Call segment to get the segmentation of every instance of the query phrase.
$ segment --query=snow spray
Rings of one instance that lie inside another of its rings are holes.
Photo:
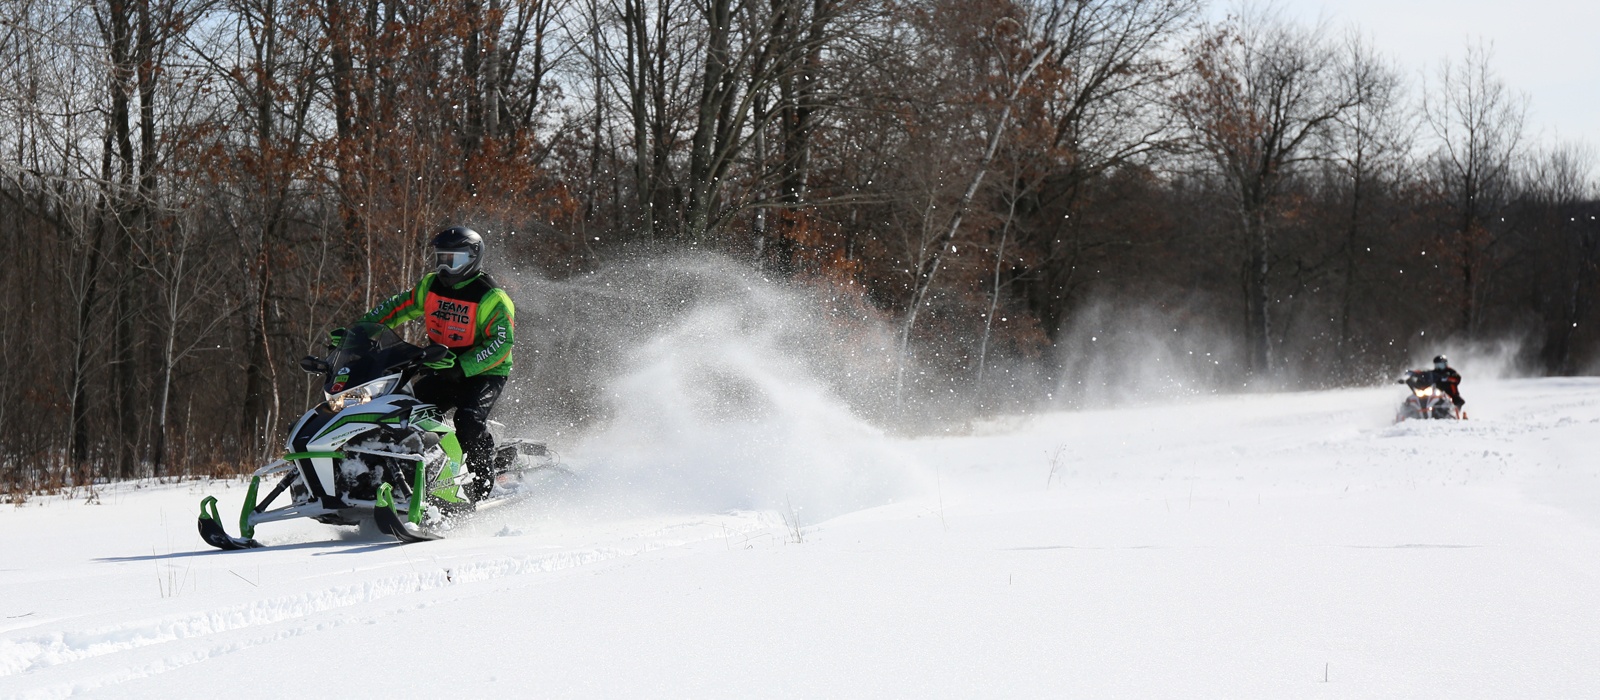
[[[1487,381],[1530,377],[1538,375],[1529,369],[1532,360],[1527,346],[1520,337],[1511,337],[1478,341],[1448,339],[1436,346],[1426,345],[1419,338],[1412,341],[1412,359],[1409,367],[1397,369],[1394,374],[1399,375],[1404,369],[1433,367],[1432,358],[1437,355],[1445,355],[1449,358],[1451,366],[1461,372],[1465,381]]]
[[[561,282],[515,273],[505,280],[518,304],[517,376],[496,414],[516,433],[549,440],[579,479],[562,497],[566,504],[625,513],[789,510],[808,522],[884,503],[922,488],[907,460],[872,419],[892,405],[894,334],[853,295],[821,286],[777,283],[747,266],[717,255],[646,255]]]
[[[1249,389],[1240,370],[1244,360],[1241,349],[1198,308],[1198,302],[1158,307],[1148,303],[1121,303],[1101,298],[1077,309],[1059,335],[1056,347],[1060,376],[1053,404],[1067,408],[1103,408],[1173,401]]]

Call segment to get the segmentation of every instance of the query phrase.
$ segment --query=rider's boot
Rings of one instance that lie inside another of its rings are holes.
[[[475,479],[466,485],[466,493],[469,499],[475,503],[487,497],[493,489],[495,478],[504,471],[496,469],[494,442],[492,435],[485,433],[475,438],[461,443],[467,467]]]

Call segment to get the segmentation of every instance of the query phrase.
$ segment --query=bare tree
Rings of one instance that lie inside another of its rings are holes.
[[[1165,100],[1180,65],[1171,59],[1177,38],[1189,31],[1201,5],[1197,0],[1094,0],[1085,2],[1057,2],[1063,16],[1055,41],[1060,47],[1050,65],[1049,88],[1042,95],[1036,129],[1039,137],[1018,146],[1019,156],[1039,161],[1017,173],[1028,181],[1020,187],[1038,201],[1028,207],[1053,212],[1047,220],[1016,230],[1018,247],[1036,262],[1017,273],[1035,290],[1036,310],[1047,330],[1059,328],[1066,304],[1086,262],[1085,257],[1105,241],[1090,240],[1095,232],[1083,226],[1082,198],[1092,182],[1116,168],[1140,163],[1174,146],[1173,114]]]
[[[1003,140],[1008,134],[1011,118],[1023,92],[1033,86],[1033,78],[1040,67],[1053,58],[1059,47],[1055,41],[1057,28],[1061,20],[1060,6],[1051,6],[1041,14],[1025,18],[1030,25],[1019,25],[1017,20],[1004,18],[1000,21],[1016,25],[1021,29],[1012,34],[1014,43],[995,42],[1000,78],[996,96],[1000,112],[986,135],[986,144],[973,169],[967,185],[961,194],[940,233],[931,239],[924,238],[916,259],[912,289],[899,336],[900,356],[905,358],[918,315],[926,300],[946,253],[953,252],[953,242]],[[903,361],[897,371],[897,395],[902,392],[905,367]],[[1001,36],[1001,22],[995,28],[996,40]]]
[[[1510,90],[1494,73],[1491,66],[1492,52],[1488,45],[1469,46],[1462,63],[1445,62],[1438,68],[1437,81],[1425,94],[1423,113],[1438,146],[1432,162],[1436,183],[1454,218],[1445,248],[1453,257],[1460,275],[1457,330],[1471,338],[1477,334],[1486,279],[1491,271],[1489,256],[1497,238],[1488,218],[1503,204],[1523,137],[1528,98]]]
[[[1380,58],[1359,34],[1346,35],[1344,48],[1345,58],[1338,76],[1341,92],[1352,97],[1352,106],[1336,117],[1329,131],[1331,161],[1347,193],[1348,215],[1344,238],[1338,309],[1337,356],[1346,369],[1359,354],[1354,348],[1355,334],[1352,324],[1358,272],[1361,268],[1372,216],[1372,199],[1389,190],[1401,178],[1414,133],[1414,121],[1405,112],[1403,85],[1397,71]]]
[[[1189,81],[1177,98],[1174,109],[1185,119],[1194,141],[1226,185],[1232,201],[1245,260],[1241,270],[1246,303],[1246,334],[1251,371],[1265,373],[1273,371],[1273,308],[1278,302],[1271,284],[1274,261],[1273,236],[1274,215],[1294,168],[1323,157],[1319,139],[1331,124],[1360,100],[1338,81],[1339,56],[1322,37],[1321,29],[1292,26],[1274,15],[1257,12],[1209,31],[1188,51],[1191,58]]]
[[[1523,246],[1549,251],[1549,256],[1536,274],[1542,286],[1559,287],[1559,313],[1556,320],[1545,354],[1551,371],[1572,374],[1580,370],[1574,350],[1581,332],[1592,332],[1585,323],[1593,313],[1596,280],[1600,275],[1600,225],[1595,218],[1600,212],[1600,180],[1596,180],[1599,162],[1593,149],[1586,144],[1566,142],[1549,147],[1525,160],[1518,179],[1519,198],[1539,221],[1534,230],[1543,234],[1525,242]]]

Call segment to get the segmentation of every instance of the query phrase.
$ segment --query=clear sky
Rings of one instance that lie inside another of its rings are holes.
[[[1372,43],[1401,66],[1414,89],[1420,89],[1424,71],[1432,81],[1441,59],[1461,60],[1468,42],[1484,40],[1494,47],[1493,66],[1510,87],[1530,96],[1529,135],[1545,142],[1560,140],[1583,140],[1600,153],[1600,0],[1277,0],[1276,4],[1287,16],[1311,23],[1326,18],[1332,31],[1354,24],[1371,39]],[[1214,0],[1213,14],[1220,16],[1235,4],[1225,0]]]

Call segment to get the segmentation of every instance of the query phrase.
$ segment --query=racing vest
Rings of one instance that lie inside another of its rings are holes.
[[[447,346],[452,349],[463,349],[477,344],[479,306],[488,294],[497,287],[487,274],[481,274],[475,280],[459,289],[453,289],[435,277],[426,293],[423,306],[423,315],[427,336],[431,342]]]

